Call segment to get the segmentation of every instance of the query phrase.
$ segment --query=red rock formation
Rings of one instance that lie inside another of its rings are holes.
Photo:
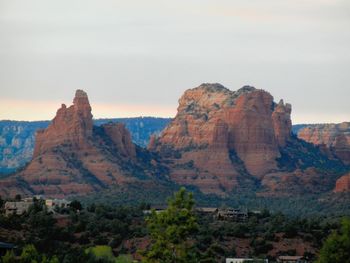
[[[100,127],[93,128],[91,109],[86,93],[81,90],[77,90],[72,106],[67,108],[64,103],[47,129],[42,130],[37,133],[35,149],[33,159],[24,170],[17,174],[17,179],[12,178],[13,186],[10,190],[5,182],[0,183],[0,193],[5,195],[16,192],[27,194],[29,192],[56,197],[73,194],[84,194],[114,185],[121,185],[137,181],[137,178],[133,176],[133,169],[137,166],[142,166],[142,161],[137,160],[136,147],[132,142],[130,134],[123,124],[106,124]],[[28,186],[25,191],[14,182],[18,179]]]
[[[77,90],[73,101],[73,105],[68,108],[63,103],[61,107],[57,112],[56,115],[52,122],[47,129],[37,131],[36,140],[33,157],[35,158],[49,149],[51,149],[56,146],[66,143],[70,143],[76,149],[87,147],[86,143],[88,138],[92,137],[92,129],[93,125],[92,118],[91,109],[87,95],[83,90]]]
[[[320,146],[331,158],[332,153],[346,164],[350,164],[350,122],[344,122],[339,124],[324,124],[310,125],[302,129],[298,133],[298,137],[306,141]]]
[[[288,104],[284,104],[283,100],[281,100],[275,108],[272,114],[273,124],[275,133],[279,146],[283,147],[285,146],[287,141],[289,140],[292,127],[291,118],[291,105],[287,103]]]
[[[335,192],[337,193],[342,192],[350,192],[350,173],[341,177],[336,181],[336,185],[334,191]]]
[[[239,174],[237,165],[231,160],[232,154],[236,154],[242,160],[247,171],[258,178],[277,168],[276,159],[279,155],[278,145],[283,146],[289,138],[291,130],[290,114],[292,109],[289,104],[274,104],[273,98],[268,92],[247,86],[235,92],[227,89],[219,84],[202,84],[201,86],[186,91],[179,101],[178,113],[169,126],[164,130],[159,138],[153,137],[149,145],[149,149],[161,152],[168,148],[180,151],[182,157],[171,160],[176,164],[171,167],[171,178],[175,181],[182,184],[193,184],[199,186],[203,192],[213,192],[221,194],[226,191],[230,191],[239,184]],[[180,169],[180,166],[193,160],[193,168]]]
[[[260,178],[269,171],[276,168],[276,159],[279,155],[278,147],[275,135],[272,119],[272,113],[273,97],[267,92],[260,90],[255,90],[251,92],[243,94],[236,99],[234,107],[229,108],[225,110],[226,120],[230,126],[230,136],[229,141],[230,149],[234,149],[240,158],[244,163],[248,171],[252,174]]]
[[[182,153],[181,159],[177,160],[175,169],[171,169],[170,178],[180,184],[184,184],[197,185],[204,193],[213,193],[223,195],[226,189],[231,189],[238,184],[237,179],[239,174],[230,159],[228,144],[228,127],[226,123],[221,120],[217,120],[212,133],[208,140],[210,142],[208,146],[204,145],[189,150]]]
[[[135,159],[136,157],[136,148],[131,138],[130,132],[128,131],[123,123],[109,123],[102,126],[105,132],[111,139],[122,155],[128,157]]]

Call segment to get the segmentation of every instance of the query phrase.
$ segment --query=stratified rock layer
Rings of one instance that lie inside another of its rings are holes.
[[[248,86],[243,87],[237,91],[231,91],[219,84],[202,84],[201,86],[186,91],[179,101],[178,111],[175,118],[162,133],[159,138],[152,138],[149,146],[151,150],[159,152],[164,156],[169,155],[171,151],[178,151],[179,155],[171,158],[173,163],[171,171],[171,178],[178,183],[193,184],[199,186],[202,191],[209,193],[221,193],[232,190],[251,175],[260,179],[266,174],[277,169],[276,159],[280,156],[279,147],[284,145],[290,139],[291,129],[290,117],[291,109],[290,103],[285,105],[282,100],[279,104],[273,103],[273,98],[268,92]]]
[[[338,158],[342,160],[346,164],[350,164],[350,122],[345,122],[338,124],[324,124],[310,125],[302,129],[298,133],[299,138],[316,145],[319,145],[331,158],[333,154]]]

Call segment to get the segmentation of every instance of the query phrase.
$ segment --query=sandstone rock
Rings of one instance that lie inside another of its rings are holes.
[[[35,141],[35,134],[38,129],[44,129],[48,127],[50,123],[49,121],[8,121],[4,120],[0,122],[0,173],[10,173],[22,167],[32,159]],[[97,127],[109,122],[120,122],[125,124],[127,129],[129,130],[132,136],[132,141],[136,144],[142,147],[146,147],[152,134],[159,134],[170,121],[171,120],[167,118],[143,117],[136,117],[132,118],[95,119],[93,124]]]
[[[279,157],[279,152],[272,119],[272,113],[273,97],[267,92],[260,90],[257,90],[240,95],[235,102],[235,105],[225,110],[226,120],[230,127],[230,136],[229,141],[230,149],[234,149],[247,168],[248,172],[260,178],[269,171],[276,168],[276,158]]]
[[[253,176],[260,178],[265,174],[277,168],[275,159],[279,157],[279,146],[283,146],[290,136],[291,128],[290,114],[291,106],[282,102],[277,105],[273,102],[273,98],[268,92],[248,86],[243,87],[237,91],[231,91],[219,84],[203,84],[196,88],[187,90],[180,99],[177,115],[158,138],[153,137],[149,145],[149,149],[159,152],[164,155],[164,149],[172,149],[181,153],[181,158],[171,158],[174,164],[171,168],[171,178],[181,184],[193,184],[199,186],[202,191],[207,192],[223,193],[231,190],[239,185],[241,173],[237,171],[237,166],[232,159],[232,155],[237,155],[239,159],[243,161],[245,169]],[[183,164],[193,161],[193,167],[183,168]]]
[[[136,147],[132,142],[130,134],[123,124],[115,123],[110,123],[97,127],[93,127],[93,123],[90,104],[86,93],[81,90],[77,90],[73,101],[73,105],[69,107],[63,104],[50,125],[37,133],[34,153],[32,161],[18,174],[8,179],[14,184],[9,191],[6,182],[3,189],[0,180],[0,193],[9,194],[16,192],[27,194],[42,194],[53,197],[60,197],[75,194],[85,194],[115,185],[123,185],[137,181],[138,177],[151,178],[152,167],[160,164],[149,164],[143,159],[138,159]],[[17,187],[24,184],[28,187]]]
[[[336,181],[336,185],[334,191],[335,192],[337,193],[342,192],[350,192],[350,173],[341,177]]]
[[[87,141],[92,135],[92,130],[93,124],[90,104],[86,93],[81,90],[77,90],[73,101],[73,105],[68,108],[63,103],[61,107],[57,112],[56,115],[52,122],[47,129],[41,130],[37,132],[33,157],[34,159],[49,149],[68,142],[75,149],[82,149],[88,146]]]
[[[102,125],[102,126],[105,132],[110,138],[117,148],[118,150],[123,156],[128,157],[135,159],[136,157],[136,148],[132,141],[131,136],[128,130],[126,129],[124,124],[120,123],[109,123]]]
[[[283,100],[280,100],[280,101],[275,108],[272,114],[273,124],[276,138],[280,147],[284,147],[289,139],[291,134],[292,125],[291,120],[291,105],[287,103],[288,104],[284,104]]]

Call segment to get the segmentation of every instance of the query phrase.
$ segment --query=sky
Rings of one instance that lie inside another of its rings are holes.
[[[269,91],[278,103],[281,98],[293,106],[292,123],[317,123],[350,121],[350,0],[197,0],[123,0],[0,0],[0,119],[31,120],[41,120],[52,119],[62,102],[70,105],[76,89],[84,89],[88,94],[95,118],[147,116],[174,117],[178,100],[185,90],[206,83],[219,83],[234,91],[245,85],[249,85]]]

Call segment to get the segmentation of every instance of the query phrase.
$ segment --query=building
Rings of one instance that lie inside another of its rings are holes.
[[[239,209],[235,209],[229,208],[227,209],[218,209],[216,217],[220,220],[229,220],[239,222],[243,222],[247,220],[248,218],[248,211],[243,211]]]
[[[31,205],[33,205],[33,201],[27,200],[23,200],[25,201],[7,201],[4,206],[6,216],[13,215],[13,214],[20,215],[21,215],[28,211]]]
[[[277,258],[277,262],[280,263],[307,263],[308,261],[302,256],[280,256]]]
[[[64,199],[47,199],[45,200],[45,204],[50,212],[52,210],[56,207],[61,208],[68,208],[71,202]]]
[[[196,211],[199,213],[204,214],[216,214],[218,212],[218,208],[214,207],[199,207],[197,209],[196,207]]]
[[[1,256],[5,255],[7,251],[11,250],[16,248],[17,247],[13,244],[11,243],[1,242],[0,240],[0,256]]]
[[[226,263],[243,263],[247,262],[256,263],[268,263],[268,259],[263,259],[247,258],[226,258]]]

